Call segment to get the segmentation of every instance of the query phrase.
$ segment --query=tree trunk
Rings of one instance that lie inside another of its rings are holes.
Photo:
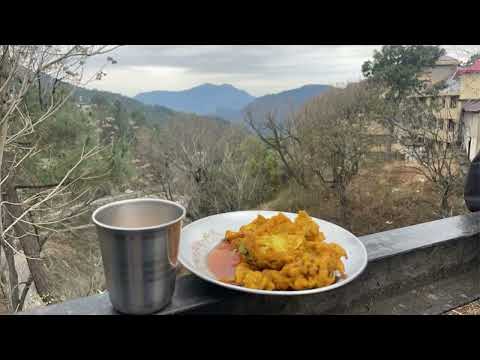
[[[440,212],[442,217],[444,218],[450,216],[450,206],[448,201],[449,195],[449,190],[448,188],[443,190],[441,197],[440,210]]]
[[[388,131],[386,144],[386,150],[385,159],[388,161],[392,159],[392,148],[394,137],[394,130],[392,125],[390,124],[388,124],[387,129]]]
[[[12,307],[11,311],[15,311],[19,303],[19,295],[18,274],[15,266],[15,262],[13,250],[4,242],[8,241],[6,239],[2,244],[7,262],[8,271],[9,287],[9,291],[10,303]]]
[[[38,293],[44,302],[48,304],[53,302],[55,300],[51,286],[48,279],[45,263],[43,259],[33,259],[27,258],[28,267],[32,276]],[[40,245],[36,236],[32,235],[34,232],[33,226],[20,221],[15,224],[14,228],[16,236],[20,237],[20,241],[24,254],[29,257],[36,258],[40,258]],[[20,203],[17,192],[14,185],[13,176],[11,180],[6,182],[6,198],[8,202],[15,203]],[[23,206],[7,204],[6,207],[8,211],[14,218],[18,218],[24,211]]]
[[[5,226],[4,221],[8,221],[4,215],[2,207],[0,205],[0,247],[4,248],[5,255],[7,262],[7,266],[9,274],[9,290],[10,302],[14,311],[16,308],[19,300],[18,287],[18,276],[15,265],[15,261],[13,251],[6,242],[7,241],[3,233]],[[3,157],[5,150],[8,128],[8,120],[5,120],[0,127],[0,181],[2,181],[7,174],[8,176],[8,167],[5,166],[3,162]],[[5,57],[0,65],[0,86],[4,85],[7,80],[10,69],[10,60],[7,55],[8,45],[2,45],[2,53]],[[0,91],[0,120],[3,119],[9,108],[10,86],[7,85],[1,93]],[[0,204],[2,201],[3,188],[0,184]]]
[[[15,311],[19,303],[19,292],[18,275],[15,262],[14,253],[10,246],[14,246],[13,242],[8,242],[7,238],[3,236],[3,229],[11,223],[7,217],[3,213],[2,207],[0,205],[0,248],[3,247],[7,264],[8,274],[10,306],[13,308],[10,310]],[[5,176],[9,174],[8,167],[4,166],[3,161],[8,128],[8,122],[6,121],[0,126],[0,180],[3,180]],[[3,187],[0,185],[0,202],[3,202]],[[0,110],[0,119],[2,118],[2,114],[6,111],[6,106]],[[5,97],[2,101],[6,101]]]
[[[339,184],[335,184],[335,189],[337,194],[337,198],[339,203],[339,213],[342,224],[345,228],[350,229],[351,221],[349,213],[349,207],[348,200],[345,187],[343,185]]]
[[[16,245],[11,241],[6,238],[3,239],[2,245],[7,263],[8,274],[9,292],[10,304],[12,308],[12,312],[16,310],[18,306],[19,302],[19,286],[18,273],[16,267],[14,252],[10,246],[14,247]],[[7,228],[12,222],[10,217],[5,214],[3,217],[2,225]]]

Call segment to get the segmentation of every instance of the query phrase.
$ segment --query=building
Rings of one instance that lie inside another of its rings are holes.
[[[461,112],[460,93],[461,89],[459,80],[454,78],[460,64],[458,60],[448,56],[442,56],[437,61],[434,66],[427,68],[418,76],[419,80],[424,80],[426,89],[442,83],[446,85],[435,97],[429,96],[422,96],[425,102],[429,104],[433,101],[436,101],[438,105],[437,109],[434,113],[437,121],[435,132],[436,138],[445,143],[457,142],[461,125]],[[389,133],[382,127],[378,125],[368,131],[372,139],[372,152],[376,153],[391,152],[392,158],[409,158],[409,151],[405,147],[398,143],[392,143],[389,150],[387,148]],[[421,141],[418,146],[422,146]]]
[[[424,71],[419,77],[419,79],[426,81],[427,84],[431,85],[435,85],[452,77],[455,73],[459,65],[459,61],[451,57],[447,56],[441,56],[437,61],[434,66],[426,69]]]
[[[449,56],[441,56],[433,67],[426,69],[424,73],[419,76],[420,79],[426,81],[426,88],[444,83],[445,87],[440,91],[435,98],[431,97],[424,97],[427,102],[437,101],[437,106],[435,109],[435,116],[438,120],[437,125],[439,131],[438,135],[445,141],[450,142],[451,138],[450,134],[455,132],[460,128],[461,110],[461,104],[459,104],[460,88],[460,83],[455,77],[459,65],[459,61]]]
[[[417,77],[425,82],[425,89],[429,89],[435,85],[440,86],[441,90],[435,95],[421,95],[420,99],[428,104],[435,102],[434,113],[436,120],[431,131],[422,133],[418,140],[418,147],[423,147],[428,137],[439,144],[447,146],[454,145],[463,147],[470,161],[480,152],[480,58],[470,67],[461,67],[459,61],[449,56],[441,56],[433,66],[428,68]],[[388,154],[390,158],[399,159],[409,159],[409,150],[404,146],[394,141],[386,128],[379,124],[374,124],[367,130],[371,141],[370,153],[377,158]]]
[[[458,142],[461,138],[462,126],[461,116],[462,118],[462,105],[459,100],[460,94],[460,82],[452,77],[445,81],[445,88],[438,92],[438,96],[434,99],[431,98],[430,101],[437,101],[438,107],[435,108],[434,113],[437,120],[437,136],[446,143]]]
[[[460,86],[459,101],[461,105],[461,113],[463,128],[463,144],[470,160],[472,160],[480,151],[480,67],[480,60],[477,60],[474,64],[468,67],[458,69],[454,77],[459,81]]]
[[[426,97],[426,101],[437,101],[438,106],[434,116],[438,119],[437,124],[438,135],[446,144],[453,143],[462,144],[470,160],[472,160],[480,150],[480,60],[478,60],[471,66],[462,68],[457,60],[447,56],[442,56],[433,67],[427,69],[418,78],[426,81],[426,87],[432,86],[444,82],[445,86],[436,97]]]
[[[480,101],[469,101],[464,104],[463,109],[463,118],[465,131],[464,134],[464,146],[470,161],[477,155],[480,150]]]

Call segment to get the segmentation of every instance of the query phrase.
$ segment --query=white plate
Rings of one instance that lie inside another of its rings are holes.
[[[319,226],[326,238],[325,242],[334,242],[342,246],[347,251],[348,259],[342,258],[345,265],[346,278],[342,279],[331,285],[319,288],[297,291],[272,291],[252,289],[225,283],[218,281],[208,269],[206,260],[208,254],[217,244],[223,240],[226,230],[238,231],[240,227],[251,222],[259,215],[269,218],[279,213],[278,211],[239,211],[209,216],[189,224],[182,229],[179,254],[179,260],[181,264],[194,274],[205,280],[227,288],[249,293],[269,295],[285,295],[289,296],[298,295],[313,294],[328,291],[342,286],[350,282],[362,273],[367,264],[367,251],[362,242],[355,236],[346,230],[336,225],[326,221],[314,218],[313,219]],[[293,220],[298,214],[282,212],[286,216]]]

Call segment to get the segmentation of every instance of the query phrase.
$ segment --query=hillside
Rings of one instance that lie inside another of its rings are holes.
[[[147,105],[161,105],[172,109],[178,111],[203,115],[216,116],[224,118],[228,120],[235,120],[241,114],[241,110],[255,98],[246,92],[227,84],[220,85],[204,84],[193,88],[181,91],[154,91],[141,93],[133,97]]]
[[[95,104],[96,105],[113,105],[117,100],[121,103],[129,113],[137,113],[143,115],[147,123],[154,124],[159,124],[179,114],[173,110],[166,107],[157,105],[153,106],[147,105],[137,100],[130,97],[115,93],[93,89],[89,89],[82,87],[74,86],[74,92],[72,98],[73,102],[78,104],[87,105]],[[47,74],[42,74],[40,79],[44,93],[47,94],[54,83],[60,83],[59,88],[70,91],[71,85],[55,79],[55,78]]]
[[[93,90],[82,88],[77,88],[73,98],[75,102],[83,104],[90,104],[107,103],[112,104],[116,101],[120,101],[130,113],[135,112],[139,112],[143,114],[147,122],[151,124],[157,124],[165,121],[176,115],[177,113],[171,109],[167,108],[167,107],[155,105],[155,106],[146,105],[139,101],[129,97],[118,94],[105,91]]]
[[[274,111],[280,121],[284,121],[289,114],[298,110],[305,102],[318,95],[332,88],[330,85],[306,85],[301,87],[285,91],[275,94],[270,94],[257,98],[244,109],[244,113],[250,111],[255,119],[259,119],[264,118],[267,113]]]

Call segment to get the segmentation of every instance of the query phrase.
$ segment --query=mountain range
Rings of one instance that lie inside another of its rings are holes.
[[[147,105],[160,105],[178,111],[190,113],[195,113],[199,115],[214,116],[224,117],[229,120],[239,115],[239,112],[248,104],[256,98],[242,90],[236,88],[229,84],[215,85],[207,83],[187,90],[179,91],[154,91],[141,93],[133,97]]]
[[[219,117],[232,122],[241,122],[246,112],[250,111],[255,118],[263,117],[269,112],[274,111],[279,120],[283,121],[292,111],[296,111],[308,100],[331,88],[329,85],[307,85],[297,88],[256,98],[245,91],[228,84],[219,85],[209,84],[204,84],[187,90],[177,91],[157,91],[145,92],[138,94],[133,98],[149,105],[163,106],[178,111],[203,115]]]
[[[243,113],[250,112],[254,119],[263,119],[268,113],[273,112],[277,120],[281,122],[285,121],[288,116],[294,112],[298,111],[307,101],[332,88],[330,85],[318,85],[312,84],[274,94],[265,95],[256,99],[244,108]]]
[[[148,123],[160,123],[172,118],[189,114],[204,116],[216,121],[242,124],[247,111],[251,113],[255,120],[263,119],[267,113],[274,112],[278,120],[284,121],[292,111],[296,111],[307,101],[331,88],[329,85],[306,85],[298,88],[259,97],[255,97],[242,90],[226,84],[221,85],[206,84],[182,91],[158,91],[146,92],[139,94],[133,98],[105,91],[77,87],[74,97],[74,101],[86,104],[96,102],[99,97],[112,104],[116,101],[120,101],[131,113],[135,111],[143,113]]]

